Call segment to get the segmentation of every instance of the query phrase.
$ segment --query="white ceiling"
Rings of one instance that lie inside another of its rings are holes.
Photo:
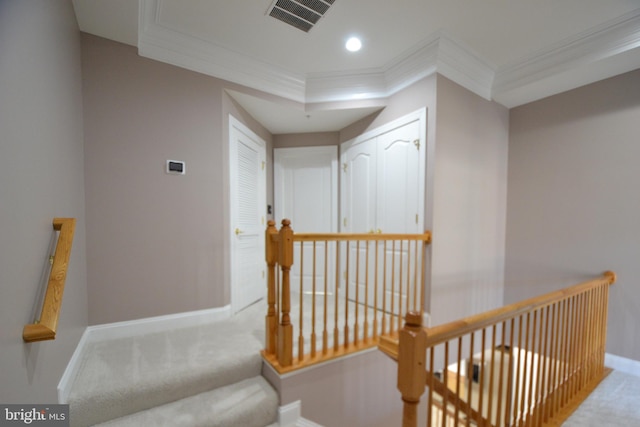
[[[273,133],[337,130],[383,106],[385,98],[431,73],[438,72],[483,97],[513,107],[640,67],[640,0],[337,0],[311,31],[305,33],[267,15],[271,0],[73,0],[80,30],[137,47],[140,55],[218,77],[269,94],[265,97],[233,92],[232,96]],[[360,52],[350,54],[342,47],[350,35],[360,35],[364,46]]]

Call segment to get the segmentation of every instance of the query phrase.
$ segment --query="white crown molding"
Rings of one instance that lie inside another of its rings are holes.
[[[235,83],[250,87],[300,102],[304,102],[304,92],[305,82],[303,76],[291,72],[275,65],[256,60],[222,46],[211,43],[177,31],[162,24],[159,19],[163,0],[140,0],[138,40],[138,52],[142,56],[206,74]]]
[[[533,86],[546,81],[545,86],[550,87],[554,85],[554,76],[561,76],[569,72],[577,75],[581,72],[587,72],[586,67],[601,61],[608,60],[640,47],[640,8],[620,17],[560,42],[523,59],[501,67],[497,70],[493,87],[493,98],[499,101],[503,99],[509,99],[511,92],[516,93],[529,86]],[[608,74],[612,76],[617,72],[613,66]],[[557,93],[563,89],[557,87],[553,92]],[[629,71],[620,68],[619,72]]]
[[[485,99],[493,99],[508,107],[513,107],[632,69],[639,60],[629,58],[633,50],[640,51],[640,9],[575,36],[520,60],[497,68],[488,63],[461,42],[441,30],[420,44],[404,52],[381,68],[345,72],[297,74],[276,65],[257,60],[227,48],[169,28],[160,21],[162,0],[140,0],[138,46],[140,55],[219,78],[305,104],[364,99],[385,98],[436,72],[448,78]],[[589,70],[594,65],[598,71]]]

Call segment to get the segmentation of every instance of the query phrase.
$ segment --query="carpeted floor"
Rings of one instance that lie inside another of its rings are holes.
[[[640,426],[640,377],[613,370],[607,377],[570,417],[563,423],[563,427],[621,427]]]

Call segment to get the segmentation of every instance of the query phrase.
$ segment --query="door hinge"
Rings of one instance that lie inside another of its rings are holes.
[[[347,171],[348,165],[347,163],[343,163],[343,172],[346,173]]]
[[[343,218],[343,226],[346,227],[347,225],[347,218],[345,218],[347,217]]]
[[[420,141],[419,139],[415,139],[413,142],[416,147],[417,150],[421,149],[420,148]]]
[[[264,161],[262,161],[261,168],[263,171],[265,168],[265,166],[266,162]]]
[[[416,214],[415,217],[415,221],[417,225],[419,222],[419,214]]]

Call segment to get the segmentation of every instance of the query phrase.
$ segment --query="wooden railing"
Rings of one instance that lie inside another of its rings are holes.
[[[268,273],[268,305],[264,357],[281,373],[286,372],[376,346],[381,335],[396,335],[401,328],[404,315],[410,311],[423,313],[426,249],[431,237],[429,231],[422,234],[384,234],[380,233],[350,234],[306,234],[294,233],[289,220],[284,219],[278,232],[273,221],[269,221],[265,238]]]
[[[608,373],[604,366],[609,285],[615,282],[616,275],[608,271],[603,277],[535,298],[432,328],[423,328],[420,315],[409,312],[399,338],[382,337],[379,348],[398,362],[398,386],[404,402],[403,427],[416,427],[418,418],[417,406],[426,388],[426,425],[451,426],[529,426],[558,425],[590,392]]]
[[[23,340],[26,342],[31,342],[55,339],[69,261],[75,228],[75,218],[54,218],[53,223],[53,228],[59,232],[55,253],[52,259],[52,264],[47,287],[42,307],[40,319],[33,324],[28,324],[24,326],[23,333]]]

